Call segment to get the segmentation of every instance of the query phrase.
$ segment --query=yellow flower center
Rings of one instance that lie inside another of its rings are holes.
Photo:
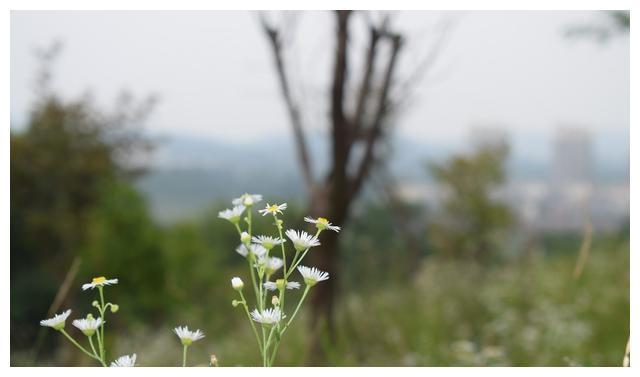
[[[104,283],[107,279],[103,276],[99,277],[96,277],[92,279],[92,283],[95,284],[97,284]]]
[[[268,208],[268,211],[272,213],[277,211],[278,209],[278,205],[274,205],[276,204],[272,205]]]
[[[329,221],[326,218],[320,217],[317,220],[317,222],[324,225],[328,225]]]

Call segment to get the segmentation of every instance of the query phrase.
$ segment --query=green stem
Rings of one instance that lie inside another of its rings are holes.
[[[282,330],[281,335],[287,330],[290,325],[297,314],[308,293],[309,292],[311,287],[307,285],[299,302],[291,317],[285,326]]]
[[[259,294],[258,298],[259,304],[259,308],[261,311],[264,310],[263,290],[263,285],[262,278],[260,278],[259,287]],[[265,290],[266,292],[266,289]]]
[[[90,357],[99,361],[102,365],[106,367],[105,363],[99,358],[92,354],[87,350],[83,347],[74,339],[63,329],[58,330],[66,337],[79,349]]]
[[[187,354],[187,350],[188,346],[187,345],[183,345],[183,358],[182,367],[186,367]]]
[[[250,272],[252,283],[254,289],[254,293],[256,297],[259,297],[258,287],[256,281],[255,273],[253,268],[251,260],[248,259],[249,269],[250,267]],[[251,257],[250,255],[247,257]]]
[[[277,353],[281,339],[283,335],[297,314],[311,287],[307,285],[299,302],[291,317],[279,334],[279,339],[277,339],[270,359],[269,364],[272,365]],[[277,325],[280,326],[280,323]]]
[[[262,336],[263,340],[261,350],[263,361],[263,366],[266,366],[266,354],[267,350],[266,345],[267,347],[266,340],[266,335],[264,327],[264,325],[262,325],[261,328],[262,332]]]
[[[273,349],[272,355],[269,362],[269,365],[273,365],[273,363],[275,359],[280,342],[280,341],[277,340],[274,346],[274,351]]]
[[[276,330],[276,325],[272,326],[272,327],[267,340],[266,345],[264,348],[263,366],[267,367],[271,365],[269,364],[270,358],[268,360],[267,355],[269,345],[270,346],[273,335],[275,330]]]
[[[297,248],[293,258],[291,262],[291,265],[287,272],[284,273],[285,280],[287,279],[292,272],[296,260],[299,255],[299,250],[298,252]]]
[[[249,312],[246,300],[243,295],[241,290],[239,292],[240,296],[243,301],[243,306],[247,315],[249,321],[251,325],[253,331],[256,337],[259,348],[261,348],[262,347],[259,335],[258,334],[257,330]]]
[[[284,244],[284,242],[281,242],[280,247],[281,245],[283,264],[283,272],[286,276],[287,269],[286,258],[286,254]],[[276,214],[275,213],[273,214],[276,227],[277,227],[280,240],[283,240],[282,228],[279,222]]]
[[[100,356],[103,363],[105,362],[106,355],[105,354],[105,340],[104,335],[105,313],[105,307],[104,300],[103,287],[102,286],[98,286],[100,297],[101,304],[101,308],[100,310],[102,319],[102,323],[99,330],[101,332],[100,339],[101,340],[99,344],[100,352]]]
[[[98,355],[92,341],[92,336],[89,336],[91,337],[87,337],[89,338],[89,342],[94,355],[97,357],[98,357]]]

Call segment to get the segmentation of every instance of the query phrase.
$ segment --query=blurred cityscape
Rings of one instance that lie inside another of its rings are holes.
[[[537,137],[529,146],[534,150],[547,151],[548,155],[532,156],[525,150],[512,149],[507,162],[507,179],[504,185],[495,192],[496,197],[510,205],[517,214],[520,224],[527,229],[548,232],[581,231],[586,221],[590,221],[597,231],[609,231],[627,225],[629,216],[629,171],[628,152],[616,138],[623,139],[625,135],[609,135],[597,145],[602,150],[596,154],[596,143],[588,129],[561,125],[554,133]],[[217,200],[225,200],[238,192],[259,182],[261,191],[268,195],[302,201],[304,193],[294,158],[294,147],[291,140],[278,140],[281,147],[265,155],[259,145],[233,145],[218,143],[202,138],[170,137],[158,137],[157,147],[150,157],[148,174],[141,179],[139,186],[147,193],[154,212],[161,221],[169,222],[199,214],[208,203]],[[470,150],[482,145],[503,142],[510,146],[511,140],[508,131],[498,127],[471,127],[465,146],[460,147],[441,145],[424,145],[408,140],[396,140],[390,162],[392,174],[397,177],[397,190],[400,197],[411,204],[437,209],[447,193],[437,182],[430,178],[427,170],[418,168],[428,161],[444,159],[457,150]],[[320,157],[314,162],[319,167],[326,163],[327,148],[322,139],[311,143],[314,156]],[[273,160],[283,162],[277,170],[272,169]],[[607,151],[609,144],[621,150]],[[228,169],[230,163],[243,169]],[[523,148],[524,141],[515,145]]]
[[[579,231],[583,229],[586,221],[590,221],[596,230],[608,231],[625,226],[629,218],[629,186],[628,161],[626,170],[618,170],[616,175],[598,174],[591,136],[587,130],[575,127],[560,127],[553,136],[550,163],[542,176],[511,174],[505,185],[495,193],[496,197],[509,204],[515,211],[522,226],[529,229],[548,232]],[[405,183],[400,186],[402,197],[414,203],[423,203],[436,208],[447,194],[438,184],[429,182],[418,184]],[[489,144],[503,142],[508,143],[508,135],[504,130],[480,128],[471,130],[470,144]],[[612,170],[617,168],[606,165],[605,169]],[[511,173],[517,166],[512,165]]]

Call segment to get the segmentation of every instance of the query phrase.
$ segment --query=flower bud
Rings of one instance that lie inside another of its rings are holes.
[[[234,299],[232,302],[232,306],[235,307],[237,307],[238,306],[240,302],[239,301]]]
[[[94,318],[92,314],[90,313],[88,314],[87,314],[86,318],[90,320]]]
[[[215,354],[212,354],[210,357],[210,365],[213,367],[219,367],[218,360]]]
[[[110,307],[111,307],[111,311],[112,313],[116,313],[119,309],[119,305],[115,304],[111,304]]]
[[[277,297],[279,296],[273,295],[272,297],[272,301],[271,301],[273,306],[279,306],[280,302],[279,298]]]
[[[95,307],[99,307],[99,302],[96,300],[95,300],[92,302],[92,306]]]
[[[238,291],[242,290],[244,286],[244,284],[242,280],[238,277],[233,277],[231,280],[231,284],[233,288],[234,289]]]
[[[240,236],[240,239],[243,244],[248,244],[250,242],[251,238],[251,236],[246,232],[242,232]]]

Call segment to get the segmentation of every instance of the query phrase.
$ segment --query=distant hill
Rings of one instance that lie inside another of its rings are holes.
[[[154,214],[160,221],[171,221],[201,213],[213,202],[219,200],[227,201],[244,192],[257,192],[274,199],[303,200],[305,195],[293,144],[289,136],[244,145],[223,143],[205,138],[180,135],[161,135],[152,137],[157,145],[150,162],[148,173],[138,181],[138,187],[148,195]],[[397,137],[390,142],[386,149],[390,170],[398,181],[425,182],[430,180],[426,169],[427,161],[441,160],[461,149],[459,145],[431,145]],[[524,134],[511,138],[512,154],[509,163],[509,176],[513,179],[547,179],[550,168],[550,141],[548,136],[534,134],[528,135]],[[628,135],[613,134],[594,138],[597,179],[610,181],[628,179]],[[325,138],[309,139],[309,145],[316,173],[326,170],[329,152]]]

